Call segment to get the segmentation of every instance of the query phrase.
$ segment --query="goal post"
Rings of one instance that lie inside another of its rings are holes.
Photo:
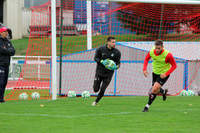
[[[51,0],[51,29],[52,33],[51,35],[52,41],[51,39],[52,47],[51,45],[52,49],[52,63],[51,61],[52,67],[51,71],[52,75],[52,100],[56,100],[57,92],[57,71],[56,67],[57,65],[57,61],[56,57],[57,59],[56,46],[56,0]]]
[[[127,0],[125,2],[140,3],[158,4],[161,4],[161,7],[159,13],[160,11],[160,19],[158,24],[159,24],[158,34],[157,38],[162,38],[163,30],[162,32],[163,22],[163,17],[165,17],[163,13],[164,11],[165,5],[174,4],[178,4],[191,5],[200,4],[200,1],[181,0],[175,0],[177,1],[171,0],[164,1],[156,0],[150,0],[152,1],[146,0]],[[93,17],[95,17],[94,15],[94,11],[95,10],[91,9],[95,7],[92,7],[92,2],[95,2],[94,0],[86,0],[86,6],[87,27],[87,50],[91,49],[93,45],[92,43],[93,41],[92,34],[94,33],[93,31],[94,21],[95,21]],[[121,0],[96,0],[96,2],[123,2],[125,1]],[[108,12],[105,14],[107,15],[110,13]],[[166,24],[165,22],[164,24]]]
[[[92,10],[91,7],[92,9],[91,1],[89,0],[87,0],[87,50],[92,49]]]
[[[105,44],[108,36],[114,36],[117,42],[116,47],[122,52],[121,65],[119,70],[115,72],[112,80],[106,91],[105,95],[146,95],[151,84],[151,76],[147,79],[143,77],[141,72],[145,56],[151,48],[155,40],[159,38],[163,40],[165,48],[172,52],[176,60],[178,67],[171,76],[165,87],[169,88],[169,94],[176,95],[183,89],[193,89],[200,90],[198,80],[200,79],[199,68],[199,52],[195,49],[199,49],[200,33],[200,1],[180,0],[125,0],[52,0],[40,6],[31,8],[31,23],[29,27],[30,37],[28,47],[26,54],[27,58],[21,69],[22,69],[16,87],[7,95],[7,99],[17,99],[18,92],[25,91],[20,86],[26,86],[26,91],[30,92],[45,88],[45,92],[51,99],[55,100],[58,93],[65,96],[70,90],[74,90],[78,94],[86,90],[95,96],[92,89],[96,66],[96,62],[94,60],[94,56],[96,48]],[[32,62],[29,56],[44,56],[51,57],[50,64],[48,60],[40,66],[38,62]],[[46,79],[38,78],[34,78],[41,74],[45,75],[48,73],[51,77]],[[22,77],[29,77],[32,76],[35,81]],[[152,71],[150,61],[148,71]],[[58,68],[60,63],[62,63],[62,69]],[[38,71],[38,67],[41,67],[41,71]],[[29,84],[34,87],[28,88]],[[27,64],[29,62],[36,64]],[[60,47],[62,41],[62,48]]]
[[[196,0],[175,0],[177,1],[171,0],[125,0],[127,1],[121,0],[89,0],[92,1],[97,1],[104,2],[102,1],[115,2],[128,2],[143,3],[149,3],[154,4],[152,3],[159,4],[194,4],[192,5],[196,4],[200,4],[200,1]]]

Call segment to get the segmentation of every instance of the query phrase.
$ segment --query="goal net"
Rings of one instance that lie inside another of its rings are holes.
[[[56,0],[57,57],[57,89],[58,95],[67,95],[69,90],[74,90],[78,94],[86,90],[93,94],[93,83],[96,66],[94,59],[95,48],[104,45],[108,36],[114,36],[117,42],[116,47],[122,52],[121,65],[119,70],[115,72],[111,82],[105,93],[107,95],[117,95],[121,96],[130,95],[146,95],[151,87],[151,83],[152,77],[145,78],[142,72],[144,57],[153,46],[155,39],[163,39],[165,48],[169,50],[174,56],[177,63],[177,69],[171,75],[168,82],[163,86],[168,89],[170,95],[177,95],[183,89],[200,90],[198,80],[200,77],[199,67],[200,65],[199,61],[200,31],[200,5],[191,2],[174,3],[170,0],[169,3],[155,3],[155,1],[147,3],[133,2],[123,2],[103,0],[99,1],[73,0]],[[9,99],[17,99],[18,92],[25,91],[30,92],[39,90],[44,94],[45,98],[51,95],[51,7],[50,1],[42,5],[31,8],[31,23],[29,27],[30,37],[25,61],[22,68],[22,71],[16,85],[5,98]],[[30,56],[45,56],[50,57],[39,61],[28,58]],[[151,63],[149,61],[148,71],[152,73]],[[88,49],[91,43],[92,49]],[[40,78],[37,77],[39,71]],[[91,14],[87,13],[91,10]],[[38,70],[39,65],[40,69]]]

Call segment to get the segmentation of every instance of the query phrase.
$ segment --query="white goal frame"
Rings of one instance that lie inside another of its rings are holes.
[[[52,71],[51,69],[52,77],[52,83],[52,100],[56,100],[57,92],[57,77],[58,79],[56,72],[56,54],[57,56],[56,49],[56,0],[51,0],[51,20],[52,36],[51,34],[52,40],[52,59],[51,64],[52,62]],[[168,4],[200,4],[200,1],[194,0],[94,0],[97,1],[118,2],[132,2],[147,3],[151,3]],[[93,0],[87,0],[87,49],[91,49],[92,47],[92,18],[91,5],[91,1]]]

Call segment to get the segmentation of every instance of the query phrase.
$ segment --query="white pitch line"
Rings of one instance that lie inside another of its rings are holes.
[[[15,116],[24,116],[39,117],[44,117],[59,118],[69,118],[67,119],[72,118],[78,118],[83,117],[98,116],[106,116],[121,115],[125,115],[133,113],[131,112],[120,112],[118,113],[109,113],[95,114],[91,114],[75,115],[62,115],[46,114],[42,114],[26,113],[21,114],[19,113],[0,113],[0,115]]]

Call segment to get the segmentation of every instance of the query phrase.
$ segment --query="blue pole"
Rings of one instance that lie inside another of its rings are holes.
[[[116,84],[117,80],[117,70],[115,70],[114,81],[114,96],[116,96],[116,92],[117,86]]]
[[[52,64],[52,58],[50,61],[50,76],[49,87],[50,87],[49,91],[49,95],[51,95],[51,93],[52,91],[51,92],[52,86],[51,88],[52,76],[52,71],[51,73],[52,66],[51,62]]]
[[[189,86],[188,79],[188,61],[186,61],[184,65],[184,73],[183,78],[184,76],[183,83],[183,89],[187,90],[188,92],[188,84]]]

